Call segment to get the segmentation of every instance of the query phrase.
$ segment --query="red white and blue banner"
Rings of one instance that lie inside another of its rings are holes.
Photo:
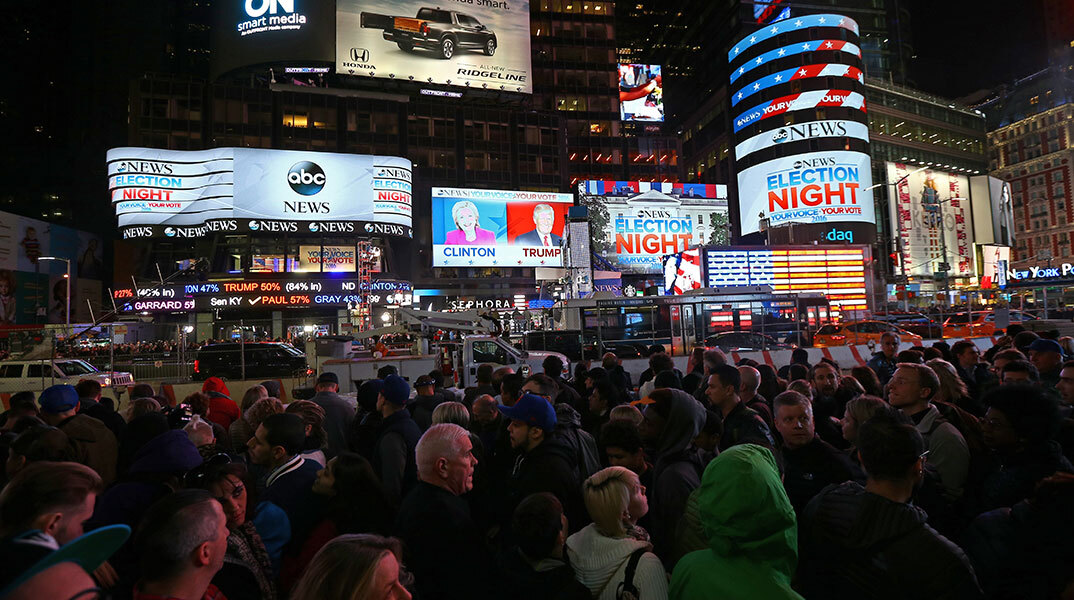
[[[845,77],[863,83],[863,73],[859,68],[848,65],[828,63],[830,64],[815,64],[783,70],[760,79],[734,93],[732,97],[732,106],[749,97],[764,90],[790,81],[820,77]]]
[[[866,112],[864,96],[860,93],[841,90],[815,90],[789,95],[766,102],[740,114],[734,121],[734,130],[736,134],[743,129],[759,121],[789,112],[812,109],[819,107],[843,107],[856,109]]]
[[[843,16],[831,14],[802,15],[793,21],[789,20],[774,22],[767,29],[762,29],[739,41],[728,53],[728,61],[732,62],[737,58],[756,44],[781,34],[813,27],[837,27],[846,29],[855,34],[859,33],[857,23],[852,19]]]
[[[735,146],[735,157],[737,161],[755,152],[789,142],[827,138],[854,138],[865,142],[869,142],[869,135],[868,126],[864,123],[848,120],[823,120],[817,121],[790,124],[775,130],[766,131],[749,138]]]
[[[816,40],[807,42],[796,43],[767,52],[755,58],[745,62],[731,73],[730,80],[732,84],[740,77],[758,67],[776,60],[808,52],[818,52],[827,51],[848,53],[860,59],[861,51],[859,47],[852,43],[840,40]]]

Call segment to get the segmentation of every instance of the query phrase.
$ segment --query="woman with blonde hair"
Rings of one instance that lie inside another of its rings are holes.
[[[480,215],[478,209],[474,203],[466,199],[455,203],[452,207],[451,212],[452,219],[457,229],[447,232],[445,238],[445,245],[494,245],[496,236],[492,231],[481,228],[479,224]]]
[[[968,387],[958,374],[954,366],[948,361],[938,358],[933,358],[924,363],[934,371],[939,379],[940,384],[939,388],[931,400],[933,402],[939,401],[954,405],[973,414],[984,414],[978,405],[977,401],[969,396]]]
[[[567,552],[577,580],[588,588],[596,600],[614,600],[632,587],[636,596],[648,600],[662,600],[668,597],[667,580],[663,566],[652,550],[647,532],[636,525],[637,520],[648,512],[648,504],[644,488],[634,472],[624,467],[608,467],[587,478],[583,485],[584,503],[593,522],[567,539]],[[626,574],[630,566],[634,572],[630,582],[626,581]]]
[[[368,534],[341,535],[328,543],[316,554],[295,588],[290,600],[410,600],[412,596],[405,586],[410,578],[401,565],[402,547],[400,540]]]

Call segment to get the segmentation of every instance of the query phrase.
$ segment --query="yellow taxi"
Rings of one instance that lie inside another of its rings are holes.
[[[922,337],[906,330],[882,321],[865,320],[861,321],[852,321],[839,324],[832,324],[821,327],[813,336],[813,347],[823,347],[866,344],[873,342],[879,345],[882,334],[890,332],[897,334],[902,342],[908,342],[921,341]]]
[[[962,313],[950,316],[943,324],[943,338],[992,337],[996,330],[996,317],[994,311],[976,311],[972,313]],[[1022,323],[1038,319],[1036,317],[1020,311],[1009,311],[1009,324]]]

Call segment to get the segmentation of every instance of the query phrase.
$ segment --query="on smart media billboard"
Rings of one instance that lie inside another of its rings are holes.
[[[557,193],[451,188],[431,188],[432,212],[433,267],[563,267],[563,240],[567,211],[573,204],[573,195]]]
[[[662,83],[661,66],[657,65],[633,64],[620,64],[618,68],[620,109],[621,120],[632,121],[664,122],[663,92]]]
[[[110,195],[124,239],[147,237],[199,237],[215,232],[337,234],[412,236],[411,161],[399,157],[241,148],[221,148],[199,151],[179,151],[127,147],[108,150],[107,159]]]
[[[791,223],[833,223],[852,222],[875,223],[875,217],[872,191],[866,191],[872,186],[870,156],[864,153],[847,151],[831,151],[800,154],[768,161],[745,169],[738,174],[741,233],[746,234],[760,231],[760,219],[767,218],[769,228]]]
[[[214,19],[212,38],[211,70],[213,78],[238,68],[250,65],[279,63],[308,67],[313,63],[330,64],[334,58],[335,4],[334,0],[221,0],[213,3]]]
[[[420,0],[338,0],[336,20],[336,69],[339,74],[390,78],[398,80],[525,93],[532,92],[529,0],[458,1],[447,5]]]

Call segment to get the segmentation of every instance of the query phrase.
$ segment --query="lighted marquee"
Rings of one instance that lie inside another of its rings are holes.
[[[780,249],[707,249],[705,256],[708,287],[762,285],[771,285],[775,293],[823,293],[829,300],[834,312],[867,310],[867,279],[866,275],[867,249],[863,247],[839,247],[825,248],[812,246],[805,248],[788,247]]]

